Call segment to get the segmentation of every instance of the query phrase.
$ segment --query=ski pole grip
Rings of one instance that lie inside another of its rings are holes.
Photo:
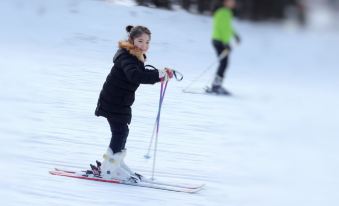
[[[182,81],[183,80],[183,76],[182,73],[179,72],[175,70],[171,70],[173,71],[173,74],[176,80],[178,81]],[[156,69],[157,71],[157,68],[151,65],[145,65],[145,68],[149,67],[153,69]]]

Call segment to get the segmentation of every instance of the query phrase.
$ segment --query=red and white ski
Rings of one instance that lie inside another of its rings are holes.
[[[201,190],[203,185],[200,186],[202,187],[196,187],[194,188],[175,186],[176,184],[159,183],[153,182],[141,181],[136,183],[132,182],[115,179],[105,179],[100,177],[96,177],[92,175],[87,175],[75,172],[76,171],[70,171],[58,169],[48,172],[53,175],[75,178],[89,180],[103,182],[109,183],[120,184],[135,186],[150,188],[163,190],[179,192],[191,193],[195,193]]]
[[[144,177],[143,179],[142,177],[142,182],[145,182],[154,184],[170,186],[174,187],[178,187],[192,189],[198,189],[204,187],[205,184],[201,184],[185,183],[179,183],[165,182],[156,180],[152,180],[148,178]],[[76,173],[78,172],[68,170],[58,169],[60,168],[55,168],[55,171],[61,171],[71,173]],[[84,173],[87,171],[83,170],[81,171]]]

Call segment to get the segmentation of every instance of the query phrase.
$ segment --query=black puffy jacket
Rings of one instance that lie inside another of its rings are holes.
[[[141,51],[128,42],[124,41],[119,43],[119,49],[113,59],[114,65],[106,79],[100,94],[95,112],[95,116],[103,116],[117,122],[130,124],[132,115],[131,108],[135,98],[135,92],[140,84],[153,84],[160,81],[158,70],[151,70],[145,69],[144,64],[145,57]]]

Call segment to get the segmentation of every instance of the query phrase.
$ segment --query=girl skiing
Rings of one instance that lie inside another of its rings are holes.
[[[240,42],[240,38],[234,30],[232,25],[233,17],[232,9],[234,9],[236,5],[236,0],[222,0],[222,6],[215,11],[213,17],[213,27],[212,42],[217,54],[220,59],[219,66],[216,73],[210,92],[221,94],[229,95],[230,93],[224,88],[222,86],[225,71],[226,71],[228,64],[229,53],[231,49],[230,42],[234,36],[238,44]]]
[[[104,160],[101,166],[101,176],[108,179],[137,180],[141,176],[131,171],[124,161],[126,154],[125,144],[129,133],[129,125],[131,121],[131,107],[135,98],[135,93],[140,84],[153,84],[162,81],[166,81],[173,77],[173,71],[168,68],[161,70],[149,70],[145,69],[144,63],[146,59],[146,53],[149,47],[149,43],[151,38],[151,33],[149,29],[143,26],[127,26],[126,30],[128,33],[128,40],[120,41],[119,48],[113,58],[114,65],[107,77],[99,96],[95,115],[107,118],[111,132],[111,138],[109,146],[104,156]]]

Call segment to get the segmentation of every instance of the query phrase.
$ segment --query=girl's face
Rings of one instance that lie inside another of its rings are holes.
[[[236,0],[224,0],[224,4],[223,2],[224,7],[231,8],[231,9],[235,8],[236,4]]]
[[[149,47],[150,38],[148,34],[142,34],[142,35],[138,37],[133,40],[133,44],[138,48],[144,53],[146,53]]]

